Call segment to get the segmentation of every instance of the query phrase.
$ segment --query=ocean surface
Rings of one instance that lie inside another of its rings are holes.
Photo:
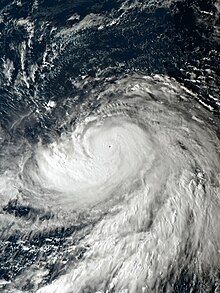
[[[220,59],[219,55],[220,35],[219,17],[220,5],[219,0],[92,0],[0,0],[0,292],[5,293],[176,293],[220,293],[220,103],[219,88]]]

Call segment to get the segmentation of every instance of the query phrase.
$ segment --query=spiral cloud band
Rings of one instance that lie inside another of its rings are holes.
[[[215,121],[211,120],[207,112],[192,98],[192,94],[173,80],[159,76],[134,76],[119,80],[97,96],[101,106],[93,110],[89,109],[85,115],[79,119],[72,131],[49,145],[39,145],[24,168],[23,174],[24,188],[34,188],[33,192],[41,193],[41,202],[48,201],[53,208],[61,207],[68,211],[92,209],[99,211],[108,206],[108,212],[83,241],[84,245],[89,248],[82,261],[74,265],[67,274],[62,276],[51,284],[41,288],[37,292],[83,292],[89,287],[92,292],[131,292],[146,292],[157,291],[169,276],[173,275],[177,280],[184,267],[198,279],[211,270],[213,279],[217,278],[216,271],[219,266],[219,249],[220,237],[219,230],[220,216],[218,212],[220,207],[219,190],[220,169],[219,158],[219,141],[215,129]],[[47,200],[44,194],[48,194]]]

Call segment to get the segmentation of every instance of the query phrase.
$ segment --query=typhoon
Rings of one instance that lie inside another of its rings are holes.
[[[219,6],[216,1],[196,1],[192,4],[188,1],[110,1],[53,1],[13,1],[0,5],[1,45],[0,161],[0,291],[6,293],[141,293],[162,292],[172,293],[220,292],[220,142],[219,115],[220,111],[218,65],[219,30],[218,26]]]

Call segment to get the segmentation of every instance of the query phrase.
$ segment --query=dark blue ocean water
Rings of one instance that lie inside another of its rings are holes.
[[[158,73],[174,77],[191,89],[218,112],[218,106],[212,97],[218,97],[219,53],[218,55],[219,44],[215,30],[218,23],[218,13],[213,1],[173,1],[169,7],[150,1],[151,5],[143,4],[129,9],[119,10],[122,5],[123,1],[38,1],[36,6],[33,1],[21,1],[21,5],[8,1],[1,1],[1,10],[2,20],[0,25],[1,67],[4,60],[8,59],[12,61],[14,66],[9,84],[5,81],[5,75],[1,75],[1,124],[9,130],[20,115],[28,115],[13,131],[22,131],[22,135],[35,139],[42,134],[42,122],[51,129],[56,121],[56,128],[59,128],[59,118],[63,113],[54,111],[48,119],[45,115],[44,103],[50,100],[63,104],[63,112],[68,111],[68,103],[64,103],[69,96],[78,95],[82,101],[96,85],[94,81],[88,85],[87,94],[74,86],[71,80],[86,76],[96,77],[99,71],[104,71],[102,78],[129,74],[131,72],[141,72],[147,74]],[[99,24],[91,25],[74,32],[67,32],[66,35],[55,36],[59,31],[71,29],[91,14],[95,14],[94,19],[102,16],[104,28],[98,29]],[[16,21],[26,18],[34,27],[30,46],[26,46],[23,66],[21,62],[19,47],[29,42],[31,28],[27,29],[28,24],[18,25]],[[28,80],[29,86],[24,82],[16,82],[19,74],[24,71],[27,76],[31,74],[31,68],[34,64],[38,66],[34,81]],[[54,55],[53,48],[57,51],[58,56],[54,59],[52,68],[49,64]],[[107,21],[112,21],[120,17],[120,21],[114,25],[107,25]],[[39,114],[33,113],[36,105],[39,109]],[[45,66],[43,59],[45,52],[47,53]],[[127,6],[131,5],[132,1],[126,1]],[[69,19],[74,14],[75,18]]]

